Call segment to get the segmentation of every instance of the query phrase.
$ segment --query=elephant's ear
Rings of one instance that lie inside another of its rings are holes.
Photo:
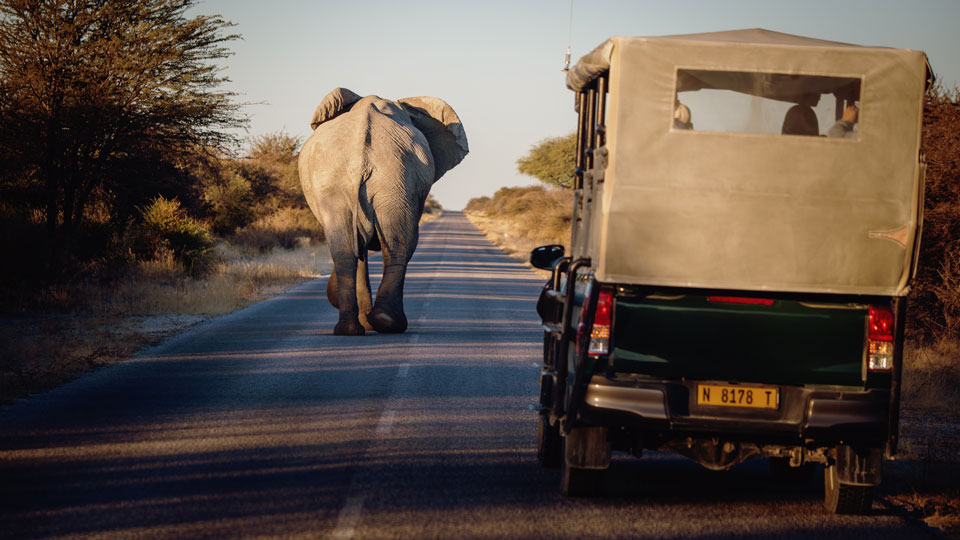
[[[405,109],[415,126],[423,133],[427,140],[435,162],[435,176],[434,181],[438,180],[443,174],[461,162],[469,150],[466,134],[459,118],[450,105],[441,99],[433,97],[414,97],[397,100],[399,104]]]
[[[314,113],[310,123],[311,128],[315,130],[321,123],[331,120],[340,114],[349,110],[353,104],[363,98],[348,89],[338,87],[330,92],[324,97]]]

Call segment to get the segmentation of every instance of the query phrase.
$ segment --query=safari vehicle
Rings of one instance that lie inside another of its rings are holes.
[[[924,166],[920,151],[923,97],[933,75],[921,51],[855,46],[757,29],[704,34],[610,39],[580,60],[566,75],[579,115],[571,254],[561,246],[543,246],[530,253],[533,266],[554,271],[536,306],[545,329],[537,455],[543,466],[562,468],[561,490],[569,496],[589,495],[602,486],[598,476],[609,466],[612,451],[666,450],[680,453],[711,469],[724,470],[751,458],[769,458],[773,474],[784,479],[812,477],[817,463],[824,466],[825,506],[837,513],[866,513],[871,507],[873,488],[881,483],[883,459],[896,453],[905,304],[916,265],[922,215]]]

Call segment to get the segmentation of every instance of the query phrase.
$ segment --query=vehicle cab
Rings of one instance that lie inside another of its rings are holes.
[[[537,304],[545,329],[538,454],[543,465],[563,467],[562,491],[571,495],[591,493],[615,449],[641,455],[644,449],[676,451],[711,469],[726,469],[753,457],[770,458],[772,471],[780,477],[806,476],[816,462],[825,465],[825,505],[834,512],[863,513],[870,509],[873,487],[881,483],[883,458],[896,452],[905,301],[916,266],[921,231],[924,169],[920,149],[923,97],[932,75],[921,51],[857,46],[755,29],[694,35],[610,38],[569,70],[566,85],[575,92],[578,123],[574,216],[569,254],[560,246],[545,246],[530,253],[533,266],[554,270]]]

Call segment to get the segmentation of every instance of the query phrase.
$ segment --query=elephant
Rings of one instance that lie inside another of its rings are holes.
[[[373,95],[362,97],[345,88],[335,88],[323,98],[310,123],[313,132],[302,147],[298,160],[298,167],[304,194],[310,208],[323,227],[335,268],[327,282],[327,299],[340,312],[334,335],[362,335],[371,329],[381,333],[403,333],[408,328],[403,306],[403,289],[407,266],[418,243],[420,218],[431,186],[465,157],[469,151],[465,131],[458,116],[446,102],[436,97],[415,97],[391,101]],[[367,253],[379,250],[383,252],[383,272],[375,303],[371,303]]]

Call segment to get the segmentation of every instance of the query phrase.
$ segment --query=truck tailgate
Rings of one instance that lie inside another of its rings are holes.
[[[864,386],[863,371],[867,306],[853,304],[815,303],[778,299],[770,305],[731,303],[701,295],[617,296],[614,321],[612,364],[614,371],[643,374],[665,379],[718,380],[781,384],[802,384]]]

